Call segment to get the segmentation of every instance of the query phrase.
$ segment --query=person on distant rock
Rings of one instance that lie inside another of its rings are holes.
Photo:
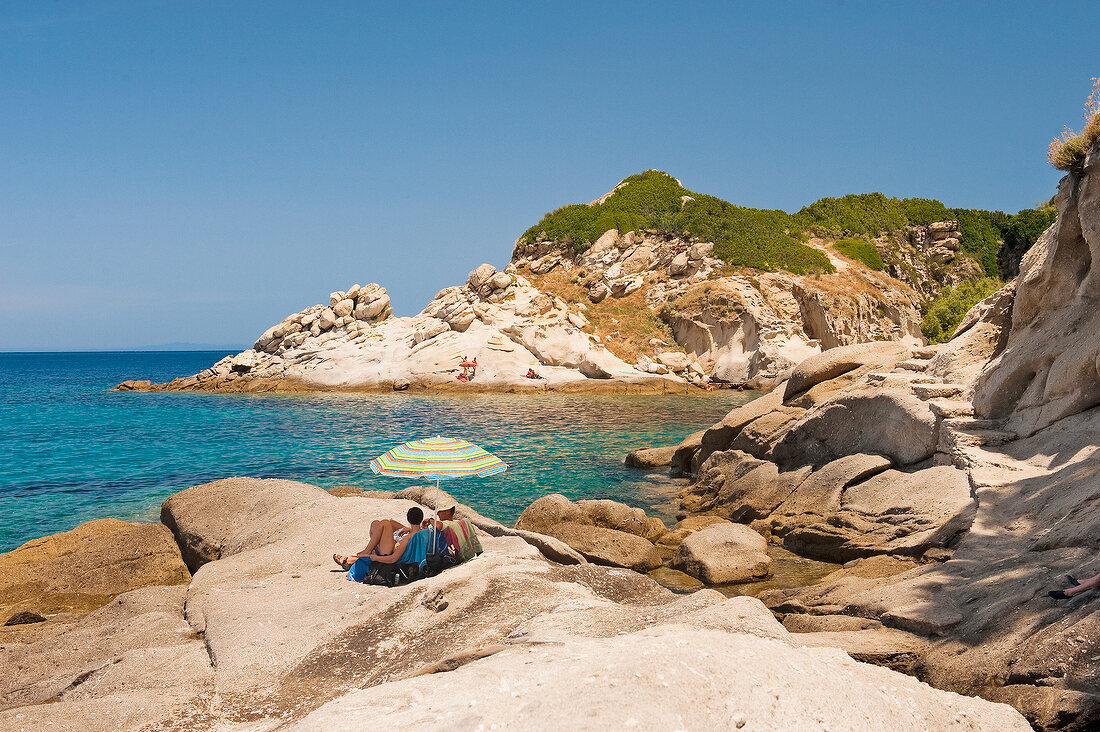
[[[544,378],[534,371],[533,367],[528,370],[529,371],[525,374],[525,378],[537,380]]]
[[[359,559],[364,558],[385,563],[393,563],[401,556],[413,534],[420,530],[420,525],[424,519],[423,509],[413,506],[407,513],[408,526],[389,519],[372,521],[370,531],[370,540],[367,546],[357,554],[347,556],[334,554],[333,560],[344,569],[350,569]]]
[[[1081,593],[1100,586],[1100,574],[1080,581],[1071,575],[1066,575],[1067,580],[1071,586],[1064,590],[1054,590],[1047,593],[1052,599],[1067,599]]]

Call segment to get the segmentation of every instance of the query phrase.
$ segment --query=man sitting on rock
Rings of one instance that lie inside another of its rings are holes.
[[[437,510],[437,520],[426,519],[421,523],[422,528],[434,530],[438,535],[443,536],[456,561],[460,563],[482,553],[483,549],[469,522],[464,519],[456,520],[455,515],[456,505],[451,503]]]
[[[407,513],[408,526],[404,525],[397,521],[386,519],[373,521],[370,528],[370,540],[366,548],[354,555],[345,556],[334,554],[332,559],[344,569],[351,570],[354,565],[362,564],[363,574],[373,560],[389,564],[402,556],[411,538],[419,529],[424,517],[422,509],[414,506]],[[361,558],[369,561],[360,563]]]

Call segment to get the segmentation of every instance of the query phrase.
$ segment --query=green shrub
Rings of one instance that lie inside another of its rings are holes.
[[[1056,210],[1050,203],[1033,209],[1022,210],[1013,216],[1007,216],[998,224],[1003,242],[998,254],[998,264],[1003,276],[1009,278],[1018,276],[1020,262],[1024,253],[1034,245],[1038,238],[1056,219]]]
[[[998,290],[1002,285],[1001,281],[991,278],[984,278],[975,282],[963,282],[956,286],[944,288],[937,299],[928,305],[922,323],[922,332],[930,343],[943,343],[949,340],[965,314],[974,305]]]
[[[871,269],[881,272],[884,268],[884,263],[878,250],[873,243],[865,240],[848,238],[837,241],[834,246],[836,250],[845,256],[861,262]]]
[[[621,232],[653,228],[664,233],[685,234],[715,244],[713,255],[733,265],[766,270],[784,269],[799,274],[815,271],[831,272],[836,271],[823,253],[802,243],[799,238],[803,228],[795,218],[783,211],[744,208],[712,196],[695,193],[683,187],[668,173],[651,170],[630,177],[602,203],[591,206],[579,204],[562,207],[548,214],[537,224],[526,231],[522,238],[530,243],[543,233],[558,245],[571,245],[581,253],[608,229],[617,229]],[[684,201],[682,196],[689,196],[694,200]]]
[[[831,233],[875,236],[883,232],[892,232],[904,228],[908,221],[904,205],[899,199],[889,198],[878,192],[867,194],[851,194],[838,198],[823,198],[800,210],[797,215],[804,220],[807,226],[813,226]]]

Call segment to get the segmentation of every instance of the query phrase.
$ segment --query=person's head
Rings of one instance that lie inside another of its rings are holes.
[[[454,519],[455,509],[454,504],[449,504],[441,508],[437,511],[437,515],[440,520],[449,521]]]
[[[407,513],[407,520],[410,526],[419,526],[423,520],[424,514],[421,508],[417,507],[411,507]]]

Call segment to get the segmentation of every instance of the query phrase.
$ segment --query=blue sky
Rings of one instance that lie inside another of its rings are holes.
[[[386,286],[398,315],[414,315],[443,287],[459,283],[481,262],[506,265],[514,239],[548,210],[601,195],[625,176],[651,167],[669,171],[691,189],[750,206],[795,210],[823,196],[870,191],[940,199],[949,205],[1017,211],[1053,194],[1059,175],[1045,164],[1046,144],[1066,124],[1078,127],[1092,76],[1100,75],[1100,49],[1089,34],[1100,26],[1100,4],[870,2],[732,3],[0,2],[0,319],[0,350],[118,348],[174,342],[249,343],[272,323],[358,281]]]

